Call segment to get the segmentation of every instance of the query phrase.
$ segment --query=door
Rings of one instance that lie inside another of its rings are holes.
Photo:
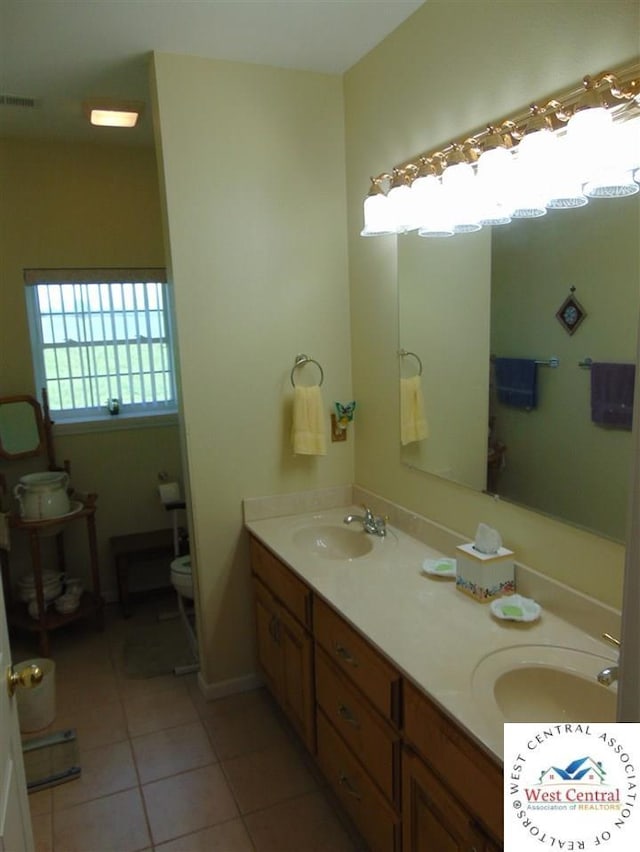
[[[409,749],[403,749],[403,852],[479,852],[490,851],[492,847],[486,843],[487,839],[464,810],[450,795],[418,756]]]
[[[282,706],[295,726],[310,752],[315,754],[315,742],[313,672],[313,644],[310,636],[284,608],[280,607],[277,632],[277,638],[281,653],[282,678],[281,685],[282,694],[281,698]]]
[[[0,756],[0,852],[31,852],[34,848],[19,728],[16,698],[9,695],[7,672],[11,670],[11,655],[6,620],[2,583],[0,583]]]
[[[281,686],[281,675],[280,650],[277,640],[277,606],[275,600],[267,590],[258,580],[254,578],[254,598],[256,629],[257,653],[259,665],[265,677],[268,687],[276,699],[280,702]]]

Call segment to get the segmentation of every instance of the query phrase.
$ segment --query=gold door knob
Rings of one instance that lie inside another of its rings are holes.
[[[26,688],[31,688],[39,684],[43,678],[43,670],[35,664],[31,664],[18,672],[14,671],[12,666],[7,668],[6,678],[9,697],[13,696],[18,686]]]

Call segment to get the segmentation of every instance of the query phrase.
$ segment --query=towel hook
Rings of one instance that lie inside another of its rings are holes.
[[[418,366],[418,375],[421,376],[423,371],[423,365],[421,360],[419,356],[415,353],[411,351],[408,351],[404,349],[400,349],[398,353],[400,357],[405,357],[410,356],[416,359]]]
[[[320,377],[319,386],[322,386],[324,379],[324,372],[322,367],[318,361],[302,353],[296,356],[294,365],[291,371],[290,378],[291,383],[294,388],[296,387],[294,380],[294,373],[297,368],[301,367],[307,363],[315,363],[320,372]]]

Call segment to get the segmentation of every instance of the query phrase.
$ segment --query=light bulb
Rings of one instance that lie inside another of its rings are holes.
[[[506,224],[510,223],[513,206],[510,200],[513,187],[513,170],[514,162],[511,152],[503,147],[497,147],[483,152],[478,161],[476,181],[478,186],[480,209],[479,224],[490,226]]]
[[[395,225],[397,233],[401,233],[412,230],[417,227],[414,222],[413,207],[413,198],[410,187],[405,184],[399,184],[391,188],[387,196],[390,204],[390,214]]]
[[[587,205],[588,201],[582,189],[582,182],[579,176],[580,170],[575,160],[573,148],[569,144],[567,138],[556,138],[556,156],[553,161],[549,163],[547,175],[548,185],[548,198],[545,206],[550,209],[571,209]]]
[[[558,154],[556,137],[551,130],[544,128],[524,135],[516,151],[513,173],[513,218],[536,218],[546,214],[549,197],[549,178]]]
[[[381,190],[375,194],[371,194],[366,197],[364,203],[364,226],[360,236],[377,236],[398,233],[392,221],[389,200]]]
[[[446,203],[451,211],[454,233],[467,233],[476,231],[481,229],[478,193],[475,174],[470,164],[462,162],[446,167],[442,177],[442,184]]]
[[[576,171],[578,180],[585,182],[605,168],[610,159],[614,145],[613,134],[613,120],[611,114],[602,106],[579,110],[573,115],[567,125],[566,139],[573,165]]]
[[[586,183],[584,187],[584,192],[586,196],[594,198],[610,198],[625,197],[637,193],[640,188],[634,179],[631,171],[627,171],[613,168],[604,170],[591,180]]]
[[[446,197],[440,180],[433,175],[417,178],[412,186],[412,190],[415,194],[415,210],[418,227],[418,236],[423,237],[448,237],[454,235],[453,222],[446,201]]]

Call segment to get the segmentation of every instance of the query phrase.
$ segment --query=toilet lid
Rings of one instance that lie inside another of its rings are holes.
[[[191,575],[191,560],[189,555],[175,559],[171,563],[171,570],[176,573],[180,574]]]

